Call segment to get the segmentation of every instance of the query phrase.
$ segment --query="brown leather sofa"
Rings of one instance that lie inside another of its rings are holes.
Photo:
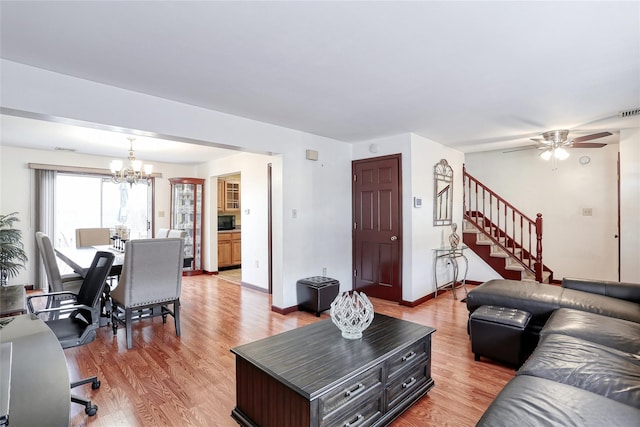
[[[482,305],[490,305],[519,309],[531,313],[531,321],[524,332],[533,352],[511,380],[499,394],[479,421],[477,426],[536,426],[543,425],[566,426],[624,426],[638,425],[640,418],[640,284],[599,281],[566,278],[560,286],[504,280],[491,280],[470,291],[467,298],[467,304],[470,314]]]

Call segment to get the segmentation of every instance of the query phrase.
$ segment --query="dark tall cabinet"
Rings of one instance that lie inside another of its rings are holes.
[[[203,254],[202,250],[203,242],[203,220],[204,198],[204,179],[194,178],[170,178],[171,190],[171,228],[174,229],[184,230],[186,233],[184,245],[184,275],[195,275],[203,273]]]

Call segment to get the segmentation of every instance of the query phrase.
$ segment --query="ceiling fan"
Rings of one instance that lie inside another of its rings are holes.
[[[607,145],[604,143],[586,143],[589,141],[612,135],[610,132],[600,132],[575,138],[570,140],[568,139],[569,131],[565,129],[543,132],[542,139],[538,138],[530,138],[539,144],[537,148],[543,150],[539,156],[545,160],[549,160],[553,157],[559,160],[563,160],[569,157],[569,154],[565,148],[601,148]]]
[[[531,146],[505,151],[505,153],[536,148],[542,151],[539,156],[545,160],[553,158],[560,160],[566,159],[569,155],[567,148],[602,148],[608,144],[602,143],[595,143],[585,142],[612,135],[611,132],[605,131],[578,137],[572,139],[568,139],[569,134],[569,130],[565,129],[558,129],[549,131],[542,133],[542,138],[529,138],[538,144],[535,146]]]

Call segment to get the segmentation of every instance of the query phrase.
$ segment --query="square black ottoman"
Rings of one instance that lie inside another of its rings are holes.
[[[482,356],[510,364],[519,367],[523,362],[526,355],[522,340],[522,335],[530,320],[531,314],[526,311],[496,306],[484,305],[475,310],[470,316],[470,326],[471,346],[476,362]]]
[[[301,279],[297,281],[297,290],[298,308],[314,312],[319,317],[321,312],[329,309],[331,304],[338,294],[340,285],[338,280],[327,277],[319,276],[312,277]]]

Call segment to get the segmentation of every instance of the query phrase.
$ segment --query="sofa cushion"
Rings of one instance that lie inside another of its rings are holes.
[[[537,348],[517,373],[518,376],[525,375],[543,378],[583,389],[640,409],[640,357],[601,345],[566,335],[552,334],[541,340]]]
[[[618,282],[599,280],[572,278],[563,278],[562,283],[562,287],[593,293],[601,294],[607,296],[630,301],[637,303],[640,303],[640,284],[627,282]]]
[[[531,313],[532,317],[531,322],[542,327],[554,310],[560,307],[561,297],[564,289],[558,286],[529,282],[500,279],[494,279],[486,282],[469,291],[467,298],[467,308],[471,313],[483,305],[499,306],[519,309]]]
[[[630,353],[640,354],[640,323],[633,322],[573,309],[561,308],[554,312],[540,333],[541,337],[553,334],[561,334],[578,338]]]
[[[637,425],[640,415],[640,410],[594,393],[542,378],[524,375],[514,378],[505,386],[476,425],[486,427],[562,426],[591,427],[614,426],[630,426]]]
[[[606,316],[618,318],[638,323],[640,323],[640,305],[636,303],[629,301],[583,291],[565,288],[561,288],[562,292],[561,298],[559,303],[560,307],[569,308],[590,312]]]

